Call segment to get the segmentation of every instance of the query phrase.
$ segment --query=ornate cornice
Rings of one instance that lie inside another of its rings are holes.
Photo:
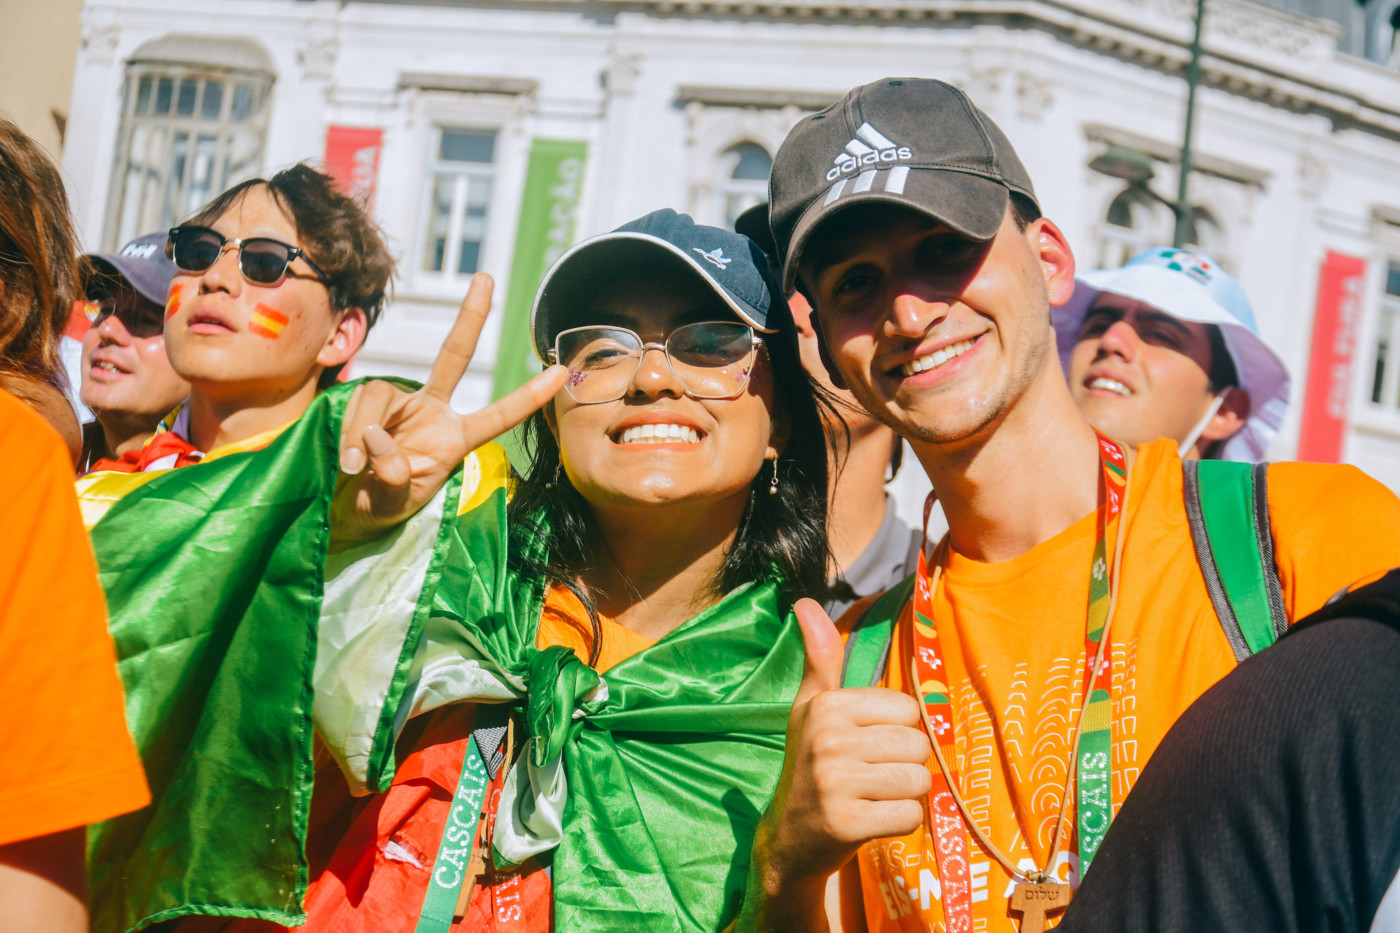
[[[429,91],[439,90],[460,93],[473,93],[515,96],[533,94],[538,86],[538,82],[532,79],[491,76],[464,75],[444,73],[404,72],[399,76],[399,88]]]
[[[677,100],[682,103],[694,102],[712,106],[749,107],[764,109],[782,109],[790,106],[802,110],[820,110],[840,100],[844,91],[820,92],[746,87],[702,86],[683,85],[678,89]]]
[[[946,25],[1001,24],[1014,29],[1036,29],[1050,33],[1067,44],[1174,76],[1185,75],[1196,0],[581,0],[591,5],[633,9],[663,16],[706,16],[774,21]],[[1339,26],[1328,21],[1293,14],[1250,0],[1208,0],[1204,41],[1203,82],[1208,87],[1291,111],[1324,115],[1339,128],[1354,128],[1400,140],[1400,75],[1338,54]],[[543,0],[548,5],[581,5],[580,0]]]

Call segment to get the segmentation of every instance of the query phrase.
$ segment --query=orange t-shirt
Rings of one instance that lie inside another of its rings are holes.
[[[4,716],[0,718],[0,745],[9,763],[0,776],[0,844],[41,836],[111,818],[147,805],[150,798],[141,764],[128,731],[113,642],[107,630],[104,599],[73,491],[71,461],[57,434],[38,415],[9,394],[0,392],[0,484],[7,488],[0,527],[0,690],[4,695]]]
[[[934,603],[952,696],[958,783],[972,816],[995,844],[1026,869],[1045,866],[1065,784],[1067,763],[1082,697],[1089,566],[1096,536],[1093,514],[1011,561],[984,564],[951,552]],[[1112,627],[1112,793],[1115,812],[1167,730],[1196,698],[1237,664],[1210,602],[1195,554],[1183,502],[1181,463],[1169,440],[1141,446],[1132,472],[1118,604]],[[1268,469],[1268,495],[1277,566],[1288,618],[1294,621],[1321,607],[1336,591],[1368,574],[1400,564],[1400,500],[1381,484],[1350,466],[1282,463]],[[857,852],[864,914],[870,932],[945,930],[931,837],[923,831],[868,843]],[[979,933],[1016,933],[1019,915],[1009,913],[1010,875],[969,835],[974,928]],[[899,621],[883,685],[913,695],[908,679],[912,645],[912,606],[906,606]],[[1070,804],[1066,841],[1051,871],[1064,883],[1079,884],[1074,804]]]
[[[566,587],[554,585],[549,588],[537,635],[537,646],[541,649],[556,645],[568,647],[586,664],[594,642],[595,635],[586,610],[579,599]],[[599,616],[599,631],[601,641],[598,658],[592,667],[600,673],[604,673],[614,666],[655,644],[653,640],[634,632],[609,618]]]

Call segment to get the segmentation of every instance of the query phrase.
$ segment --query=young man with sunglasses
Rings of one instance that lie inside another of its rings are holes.
[[[943,82],[908,78],[875,81],[796,125],[773,160],[770,225],[784,261],[785,285],[800,287],[812,303],[828,368],[870,412],[909,440],[945,509],[950,533],[925,551],[912,581],[847,613],[848,645],[815,603],[799,602],[808,666],[790,715],[784,775],[757,835],[742,930],[826,930],[821,888],[839,871],[845,931],[1040,931],[1090,866],[1102,834],[1166,730],[1191,702],[1236,665],[1238,653],[1215,610],[1193,542],[1182,489],[1188,472],[1170,439],[1129,447],[1095,432],[1076,407],[1058,360],[1051,308],[1067,302],[1074,288],[1074,258],[1061,231],[1041,215],[1029,176],[1005,136],[961,91]],[[1268,566],[1283,626],[1313,611],[1342,586],[1400,562],[1400,499],[1348,465],[1275,464],[1260,472],[1248,506],[1265,499],[1272,522]]]
[[[83,473],[109,470],[130,473],[161,422],[189,393],[189,384],[174,371],[165,350],[163,329],[165,304],[176,266],[165,254],[167,233],[155,233],[136,238],[114,254],[94,254],[83,257],[84,292],[89,303],[96,307],[96,315],[83,338],[80,398],[96,417],[83,428]]]
[[[320,390],[333,383],[381,313],[394,263],[376,226],[356,202],[336,190],[333,179],[300,163],[267,179],[253,179],[228,190],[168,234],[167,252],[177,268],[164,309],[165,345],[175,372],[190,383],[189,403],[179,412],[169,432],[153,439],[136,459],[138,471],[188,466],[210,457],[262,447],[301,415]]]

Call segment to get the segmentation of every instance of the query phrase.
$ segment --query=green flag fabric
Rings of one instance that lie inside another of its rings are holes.
[[[350,550],[329,552],[329,513],[337,479],[336,448],[349,386],[324,392],[297,423],[265,449],[170,473],[142,486],[111,508],[92,531],[127,693],[128,715],[155,797],[151,807],[94,828],[90,840],[92,920],[96,931],[132,930],[184,915],[240,916],[298,925],[308,881],[305,851],[313,730],[334,756],[353,792],[375,793],[393,780],[395,739],[407,719],[453,702],[508,702],[520,708],[527,732],[523,751],[505,781],[493,844],[501,864],[548,853],[552,860],[556,930],[721,930],[737,913],[755,825],[777,783],[789,705],[801,677],[804,648],[794,617],[779,611],[780,588],[773,580],[747,584],[601,677],[562,647],[536,648],[544,584],[512,573],[507,560],[509,462],[495,444],[473,453],[429,506],[390,535]]]

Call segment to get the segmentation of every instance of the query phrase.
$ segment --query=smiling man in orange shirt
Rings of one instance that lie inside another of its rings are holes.
[[[1097,433],[1078,411],[1060,367],[1050,309],[1070,300],[1075,262],[1062,232],[1041,214],[1031,182],[1005,135],[958,90],[940,82],[910,78],[876,81],[798,124],[775,156],[769,223],[783,256],[786,284],[798,286],[814,305],[828,367],[871,413],[909,440],[943,504],[950,530],[910,589],[882,606],[856,605],[842,621],[854,646],[880,618],[893,619],[873,681],[850,682],[861,659],[813,603],[799,603],[808,649],[808,672],[793,706],[784,774],[757,838],[742,930],[820,930],[827,927],[821,888],[839,870],[844,930],[1033,931],[1066,900],[1115,812],[1166,729],[1191,702],[1236,665],[1237,652],[1214,610],[1193,545],[1182,488],[1189,477],[1171,439],[1132,448]],[[1400,561],[1400,500],[1378,483],[1346,466],[1278,464],[1257,477],[1273,525],[1266,539],[1281,622],[1299,619],[1344,585]]]

